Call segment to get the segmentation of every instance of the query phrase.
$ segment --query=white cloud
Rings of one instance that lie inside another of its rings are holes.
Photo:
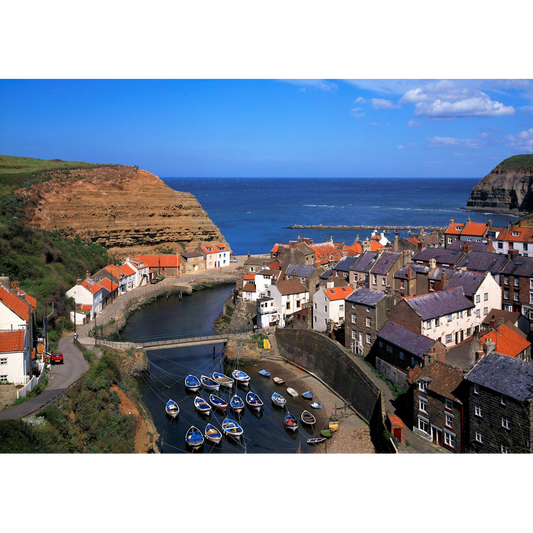
[[[317,80],[310,79],[304,80],[306,79],[283,79],[278,81],[304,87],[308,87],[324,91],[329,92],[335,91],[338,87],[338,85],[332,82],[326,80],[316,79]]]
[[[444,80],[435,83],[431,83],[407,91],[400,100],[401,103],[411,103],[415,105],[415,116],[424,116],[436,119],[446,119],[512,115],[515,111],[514,107],[505,105],[499,102],[491,100],[490,96],[478,89],[470,85],[457,82]]]
[[[354,103],[364,103],[367,101],[362,97],[358,97],[355,101]]]
[[[407,127],[416,127],[421,126],[421,123],[413,119],[409,121],[407,125],[409,126]]]
[[[435,137],[428,138],[427,140],[430,146],[435,147],[459,147],[474,148],[478,148],[483,144],[479,141],[474,139],[461,139],[450,137],[433,136]]]
[[[507,138],[508,142],[507,146],[509,146],[518,150],[524,151],[528,152],[533,153],[533,128],[530,128],[519,133],[515,135],[509,135]]]
[[[364,116],[366,114],[363,112],[361,112],[362,108],[353,108],[351,111],[351,115],[357,118],[360,118]]]
[[[386,99],[378,98],[372,98],[371,101],[372,107],[375,109],[400,109],[400,106],[395,104],[391,101]]]

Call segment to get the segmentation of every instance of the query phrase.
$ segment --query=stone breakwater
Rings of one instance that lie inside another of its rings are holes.
[[[447,228],[438,226],[410,225],[405,226],[375,225],[326,225],[320,224],[318,225],[294,225],[283,228],[286,229],[315,229],[319,230],[323,229],[350,230],[385,230],[389,231],[400,230],[419,230],[423,229],[425,231],[443,231]]]

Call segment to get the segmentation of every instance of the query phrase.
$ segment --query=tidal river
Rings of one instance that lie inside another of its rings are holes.
[[[207,423],[211,421],[219,430],[225,416],[217,412],[207,416],[198,414],[193,405],[194,396],[199,395],[207,401],[209,392],[201,390],[193,394],[184,388],[184,377],[189,374],[210,376],[214,370],[230,375],[235,365],[225,367],[221,355],[223,344],[219,344],[163,350],[148,352],[150,371],[138,381],[143,401],[150,412],[160,435],[163,453],[190,453],[185,441],[185,433],[192,424],[203,432]],[[248,390],[254,391],[265,402],[262,412],[258,414],[246,407],[238,418],[229,409],[227,416],[237,420],[245,431],[240,443],[225,435],[217,446],[207,442],[196,453],[293,453],[299,450],[303,453],[311,452],[312,448],[306,444],[306,440],[319,434],[321,428],[301,426],[295,433],[285,430],[283,423],[285,411],[273,406],[270,399],[273,392],[280,390],[271,379],[267,379],[257,374],[261,367],[251,364],[241,364],[238,366],[251,376],[251,385],[249,389],[222,389],[214,393],[228,401],[235,392],[244,400]],[[182,336],[187,334],[212,332],[213,322],[221,311],[225,300],[230,294],[233,286],[227,285],[219,288],[197,291],[180,299],[176,296],[160,300],[132,316],[122,334],[122,339],[133,341],[144,337],[170,335]],[[164,406],[169,397],[180,405],[180,415],[173,421],[166,416]],[[301,411],[304,400],[300,397],[294,399],[285,394],[289,411],[293,406],[296,417]]]

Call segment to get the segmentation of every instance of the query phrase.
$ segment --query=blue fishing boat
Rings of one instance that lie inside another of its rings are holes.
[[[271,373],[269,371],[265,370],[260,370],[259,373],[261,376],[266,377],[270,377],[271,375]]]
[[[217,444],[221,441],[222,437],[222,434],[213,424],[209,423],[206,426],[204,434],[206,439],[211,442],[215,444]]]
[[[249,407],[256,410],[260,410],[263,406],[263,402],[260,397],[256,394],[251,391],[247,393],[246,398],[246,402]]]
[[[201,383],[204,388],[208,390],[214,390],[218,391],[220,387],[219,383],[216,382],[216,381],[209,377],[204,375],[201,375],[200,380]]]
[[[209,414],[211,411],[211,406],[202,398],[198,396],[194,398],[194,405],[195,407],[200,413],[205,414]]]
[[[307,444],[312,445],[314,445],[322,443],[326,441],[326,438],[324,437],[317,437],[315,438],[311,438],[306,440]]]
[[[320,402],[315,402],[317,401],[310,403],[310,407],[316,409],[320,409],[322,407],[322,403]]]
[[[187,444],[193,448],[199,448],[204,443],[204,438],[200,430],[195,427],[196,426],[191,426],[187,432],[185,436],[185,440]]]
[[[243,410],[245,406],[245,404],[241,397],[236,394],[235,393],[230,400],[230,407],[231,407],[233,411],[238,412]]]
[[[209,403],[214,407],[220,410],[226,410],[228,406],[228,403],[224,400],[218,396],[214,394],[210,394],[209,397]]]
[[[217,372],[213,372],[212,375],[213,380],[220,384],[220,385],[228,388],[232,388],[234,383],[234,379],[222,373]]]
[[[232,377],[240,384],[245,385],[249,384],[250,380],[250,377],[244,371],[238,370],[237,369],[232,372]]]
[[[309,391],[306,391],[301,394],[302,397],[306,399],[313,399],[313,392]]]
[[[225,435],[230,436],[237,438],[243,435],[243,428],[235,421],[231,419],[225,418],[222,424],[222,430]]]
[[[179,406],[174,400],[170,399],[166,403],[165,407],[165,411],[167,415],[173,418],[174,418],[178,415],[180,410]]]
[[[284,424],[285,428],[290,430],[295,431],[298,429],[298,423],[296,418],[289,412],[286,413],[284,420]]]
[[[195,376],[193,375],[188,375],[185,379],[185,387],[189,390],[194,392],[199,390],[201,386],[200,380]]]
[[[274,392],[271,397],[272,401],[273,404],[280,407],[284,407],[286,404],[286,400],[281,394]]]

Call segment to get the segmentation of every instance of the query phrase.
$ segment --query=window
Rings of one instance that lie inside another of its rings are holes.
[[[445,413],[445,423],[446,427],[453,428],[453,415]]]
[[[515,291],[514,294],[514,301],[519,301],[519,292]]]
[[[488,315],[488,307],[484,307],[484,310],[483,311],[485,316]]]
[[[405,284],[404,280],[401,280],[400,283],[400,289],[404,289],[405,288]]]
[[[499,242],[498,245],[498,249],[503,249],[503,243]]]
[[[382,286],[385,286],[386,284],[386,279],[384,276],[382,279]]]
[[[352,314],[352,323],[355,324],[356,322],[356,314]]]
[[[505,289],[504,290],[504,299],[509,299],[509,290]]]
[[[447,317],[447,321],[450,322],[452,321],[452,314],[448,314]]]
[[[509,276],[504,276],[504,283],[505,285],[509,285]]]
[[[341,304],[339,306],[339,311],[344,311],[344,306],[345,305]]]
[[[0,375],[0,383],[5,383],[9,382],[7,380],[7,375]]]
[[[481,443],[482,445],[483,441],[482,434],[480,432],[476,431],[475,434],[475,438],[476,442]]]
[[[500,402],[502,406],[506,406],[507,405],[506,400],[506,396],[502,395],[501,397],[501,401]]]
[[[391,345],[387,345],[386,348],[387,353],[392,353],[393,351],[392,347]]]
[[[324,306],[324,312],[327,312],[328,310],[327,306]]]
[[[500,450],[502,454],[507,454],[509,453],[508,448],[506,445],[502,444],[501,445],[501,450]]]
[[[480,406],[479,405],[475,405],[475,416],[482,418],[482,411]]]
[[[510,430],[510,423],[508,418],[506,417],[502,417],[502,427],[506,429]]]
[[[425,420],[419,417],[418,420],[418,429],[426,433],[428,433],[428,422]]]
[[[463,311],[459,311],[457,314],[457,317],[460,319],[464,318],[463,317]]]
[[[0,365],[7,365],[7,357],[5,358],[0,358]]]
[[[317,303],[314,303],[314,309],[317,310]]]
[[[438,318],[436,318],[435,321],[435,327],[438,327],[440,323],[440,319]]]
[[[403,361],[405,357],[404,354],[405,353],[401,351],[400,350],[399,355],[400,360],[402,360]],[[392,353],[392,348],[391,351]]]
[[[417,362],[414,357],[411,357],[411,367],[413,367],[414,368],[417,364]]]
[[[377,284],[377,275],[375,274],[373,274],[373,284]]]
[[[290,301],[286,302],[286,309],[289,310],[290,310],[291,306],[290,307],[290,302],[288,302]]]
[[[366,310],[368,313],[372,313],[372,308],[368,307],[367,306]]]
[[[383,348],[383,341],[381,340],[379,340],[379,347],[382,348]]]
[[[480,318],[480,311],[478,308],[476,311],[476,318]]]
[[[533,278],[530,278],[530,289],[533,289]]]
[[[484,301],[488,301],[488,293],[484,293]]]
[[[371,336],[370,334],[366,334],[366,343],[369,344],[371,343]]]
[[[447,334],[445,340],[446,343],[451,343],[452,341],[452,334]]]
[[[419,384],[419,391],[426,393],[427,391],[427,383],[423,381],[420,381]]]
[[[480,295],[478,295],[480,294],[476,295],[476,304],[479,303],[480,303]]]
[[[530,292],[530,302],[528,303],[533,304],[533,292]]]
[[[357,339],[357,333],[356,331],[352,331],[352,338],[353,340]]]
[[[471,315],[471,309],[468,309],[467,312],[467,317],[470,317]]]
[[[471,336],[472,334],[472,328],[467,328],[467,337]]]
[[[519,278],[515,276],[514,279],[514,286],[517,287],[519,286]]]
[[[526,251],[528,250],[528,243],[523,243],[523,250]]]
[[[371,318],[367,317],[366,320],[366,325],[367,327],[371,327]]]
[[[315,324],[317,322],[317,318],[315,315],[314,320]]]
[[[455,448],[455,436],[447,432],[444,432],[444,442],[446,446],[453,448]]]
[[[429,289],[430,291],[434,291],[434,281],[432,280],[430,280],[429,285]]]
[[[328,324],[328,319],[326,319],[328,318],[324,319],[324,325],[327,326]]]
[[[301,307],[301,300],[297,300],[296,302],[296,306],[297,308]]]
[[[445,399],[444,404],[445,402],[445,409],[452,410],[453,410],[453,401],[449,399]]]
[[[480,391],[479,385],[478,384],[474,384],[473,389],[474,394],[479,395]]]
[[[431,320],[427,321],[426,320],[424,324],[426,329],[430,329],[431,327]]]

